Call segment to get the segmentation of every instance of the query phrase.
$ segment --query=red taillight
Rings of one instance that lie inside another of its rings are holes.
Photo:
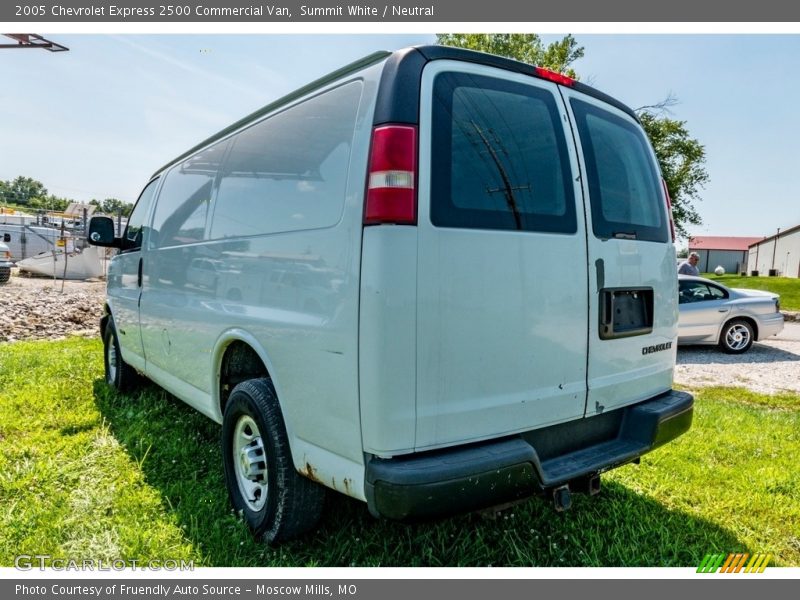
[[[548,80],[564,86],[572,86],[575,84],[575,80],[561,73],[540,67],[534,67],[535,74],[540,78]]]
[[[364,225],[388,223],[401,224],[416,224],[416,192],[417,132],[415,127],[404,125],[387,125],[374,128],[369,165],[364,218]]]
[[[676,239],[675,227],[673,217],[672,215],[671,200],[666,182],[662,177],[662,184],[664,192],[666,203],[670,226],[672,241],[674,243]]]

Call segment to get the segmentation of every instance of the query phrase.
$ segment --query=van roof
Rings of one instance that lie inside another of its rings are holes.
[[[448,59],[481,64],[540,78],[541,74],[534,65],[482,52],[441,45],[421,45],[398,50],[394,52],[378,51],[325,75],[251,113],[191,148],[157,170],[151,178],[191,155],[279,108],[299,98],[340,79],[385,60],[387,64],[382,75],[373,123],[419,123],[419,97],[420,75],[425,64],[431,61]],[[632,109],[610,96],[577,80],[569,86],[577,91],[594,97],[619,109],[638,121],[638,117]]]
[[[491,54],[458,48],[439,45],[416,46],[416,49],[425,55],[428,60],[448,59],[460,60],[470,62],[475,62],[536,77],[541,77],[535,65]],[[582,93],[592,96],[618,108],[638,121],[637,115],[631,108],[614,98],[592,87],[577,80],[569,86]]]
[[[393,54],[387,51],[378,51],[351,63],[307,84],[242,118],[219,132],[204,140],[163,166],[154,173],[151,178],[205,147],[219,140],[252,122],[284,105],[313,91],[348,75],[368,67],[381,61]]]

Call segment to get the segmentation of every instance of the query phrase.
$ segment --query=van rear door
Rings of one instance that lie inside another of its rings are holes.
[[[565,109],[556,84],[487,66],[438,59],[425,66],[421,89],[418,224],[417,353],[417,450],[473,441],[544,426],[582,416],[585,410],[587,337],[587,255],[578,167]]]
[[[589,273],[589,345],[587,416],[646,399],[671,388],[677,330],[677,273],[666,198],[655,156],[642,128],[631,114],[596,98],[562,87],[577,134],[588,235]]]

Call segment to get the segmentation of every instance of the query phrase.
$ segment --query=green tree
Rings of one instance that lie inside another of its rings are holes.
[[[637,111],[643,127],[651,141],[660,165],[661,171],[670,194],[673,216],[677,236],[684,238],[688,238],[687,225],[699,225],[703,221],[692,202],[701,200],[700,191],[710,179],[705,168],[705,148],[699,141],[691,137],[684,121],[675,120],[663,115],[659,115],[648,109],[641,109]]]
[[[652,143],[671,198],[676,234],[681,237],[688,237],[686,225],[698,225],[703,221],[692,202],[701,200],[700,191],[709,179],[705,166],[705,148],[699,141],[691,137],[685,122],[672,119],[663,114],[677,101],[671,96],[659,105],[643,107],[636,110],[641,122]],[[571,66],[574,61],[584,56],[584,50],[571,35],[545,46],[537,34],[437,34],[437,43],[492,53],[558,71],[576,79],[578,75]]]
[[[577,77],[570,65],[584,55],[584,48],[578,46],[576,41],[572,35],[568,35],[559,41],[545,45],[537,34],[456,34],[436,34],[437,44],[465,48],[516,59],[520,61],[554,70],[572,77]]]
[[[132,204],[113,198],[106,198],[100,205],[102,212],[115,215],[121,211],[122,215],[128,217],[133,207]]]
[[[94,199],[88,203],[97,207],[97,211],[110,215],[117,215],[120,211],[123,216],[129,216],[133,208],[133,204],[113,198],[106,198],[105,200],[101,201]]]
[[[47,190],[42,183],[29,177],[19,176],[12,181],[5,183],[2,189],[3,193],[3,201],[24,206],[28,205],[32,199],[38,198],[41,199],[47,197]]]
[[[50,194],[43,197],[35,197],[30,200],[27,206],[30,208],[53,211],[65,211],[71,201],[70,199],[58,197],[54,195]]]

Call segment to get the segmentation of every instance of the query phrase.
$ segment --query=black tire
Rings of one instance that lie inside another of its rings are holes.
[[[133,391],[141,385],[141,378],[135,369],[122,360],[118,338],[113,319],[109,319],[105,331],[103,339],[104,345],[104,362],[105,380],[107,384],[124,393]]]
[[[11,276],[11,272],[10,268],[0,268],[0,284],[5,283],[9,281]]]
[[[720,348],[726,353],[731,354],[740,354],[746,352],[752,345],[755,335],[752,325],[748,321],[740,319],[734,319],[724,325],[720,334],[719,343]]]
[[[233,389],[224,411],[221,442],[226,483],[233,509],[242,516],[255,537],[273,545],[297,537],[313,529],[321,516],[325,495],[324,487],[302,476],[295,470],[280,406],[271,381],[262,378],[248,380],[239,384]]]

